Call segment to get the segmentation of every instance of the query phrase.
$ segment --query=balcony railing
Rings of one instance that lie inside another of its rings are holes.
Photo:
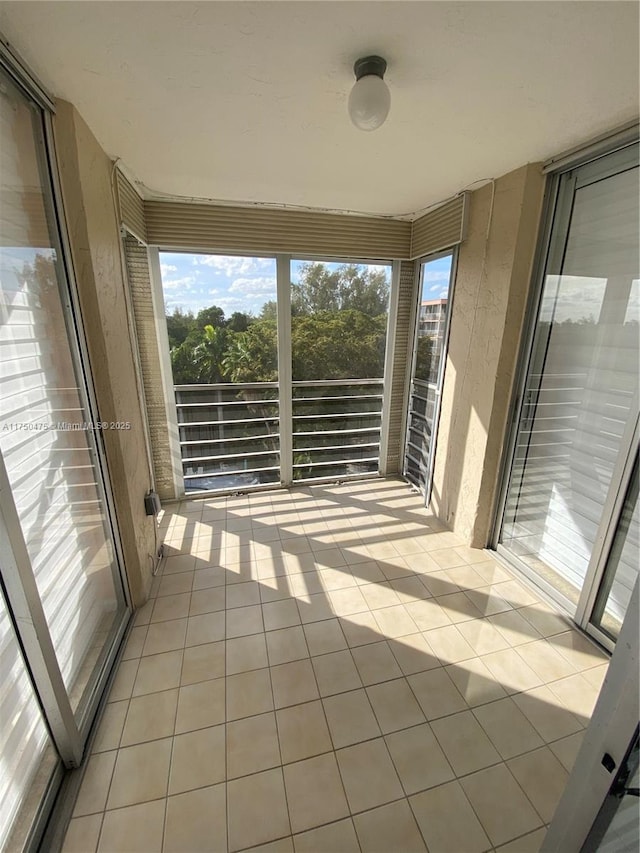
[[[182,385],[175,387],[176,402],[185,491],[234,490],[280,482],[280,407],[278,382]],[[382,379],[351,380],[296,381],[292,383],[292,460],[294,480],[344,479],[376,473],[378,469],[382,402]]]
[[[410,397],[407,439],[405,455],[405,473],[408,479],[420,488],[425,489],[429,473],[429,455],[431,447],[432,432],[435,415],[437,395],[437,385],[414,378]]]

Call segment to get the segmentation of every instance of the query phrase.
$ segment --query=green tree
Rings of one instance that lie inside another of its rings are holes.
[[[340,379],[357,378],[374,378],[383,376],[386,327],[386,316],[372,317],[356,310],[348,309],[339,312],[333,311],[319,312],[312,316],[294,317],[292,323],[292,360],[293,376],[295,380]]]
[[[196,326],[200,329],[204,329],[208,325],[215,327],[215,328],[225,326],[225,317],[223,309],[214,305],[207,308],[201,309],[198,313],[196,319]]]
[[[310,262],[302,266],[299,282],[291,285],[293,378],[301,380],[380,377],[383,373],[387,307],[389,286],[385,272],[356,264],[344,264],[332,270],[324,263]],[[264,303],[258,320],[248,313],[236,312],[226,321],[222,308],[214,305],[200,310],[196,316],[176,309],[167,317],[174,382],[179,384],[276,381],[278,376],[277,349],[277,305],[275,301]]]
[[[197,327],[196,321],[192,312],[184,312],[179,308],[175,308],[172,313],[166,315],[167,328],[170,348],[178,347],[185,341],[190,332],[194,331]]]
[[[197,382],[212,384],[224,381],[225,373],[223,361],[233,333],[223,327],[215,327],[211,325],[205,325],[200,342],[196,345],[193,351],[193,358],[198,378]]]
[[[330,270],[325,264],[318,262],[311,262],[301,265],[299,282],[291,285],[292,313],[295,317],[329,311],[333,312],[352,309],[371,316],[377,316],[386,312],[390,287],[384,270],[374,270],[355,264],[344,264],[334,270]]]
[[[224,371],[229,380],[233,382],[265,382],[276,381],[278,377],[277,362],[277,331],[276,322],[269,320],[258,320],[250,325],[246,331],[235,336],[231,342],[223,362]]]
[[[249,314],[242,312],[234,312],[226,323],[226,327],[237,333],[245,332],[254,319],[251,314]]]
[[[182,343],[171,348],[170,352],[173,380],[175,385],[194,384],[198,382],[198,374],[194,358],[194,350],[201,341],[203,333],[196,330],[193,330]]]
[[[277,319],[277,305],[276,301],[267,301],[262,307],[260,315],[260,319],[276,321]]]
[[[174,383],[178,385],[182,384],[215,383],[226,380],[222,363],[233,334],[225,328],[218,328],[208,325],[202,330],[194,329],[180,345],[172,348],[170,353]]]

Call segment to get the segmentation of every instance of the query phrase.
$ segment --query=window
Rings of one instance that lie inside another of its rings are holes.
[[[161,252],[159,256],[175,397],[185,493],[238,490],[299,480],[331,480],[375,474],[378,470],[388,305],[391,274],[391,265],[317,260],[300,260]],[[278,293],[278,279],[285,282],[285,291]]]
[[[280,483],[280,429],[278,387],[278,345],[275,259],[162,252],[160,264],[176,404],[185,493],[215,490],[242,490],[247,487]]]
[[[291,265],[291,314],[293,413],[293,479],[310,480],[322,478],[342,479],[353,476],[374,474],[378,471],[385,353],[391,271],[390,266],[332,262],[292,260]]]
[[[416,314],[416,324],[404,463],[404,476],[424,493],[426,504],[429,504],[440,400],[444,375],[452,286],[453,254],[447,254],[421,261],[419,269],[418,303]]]

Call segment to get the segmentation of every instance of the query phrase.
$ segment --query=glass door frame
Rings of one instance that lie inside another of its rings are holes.
[[[622,515],[637,461],[638,445],[640,438],[640,415],[627,424],[626,437],[630,434],[627,444],[629,451],[625,457],[619,459],[614,471],[612,487],[609,491],[593,551],[577,607],[575,618],[576,623],[608,650],[612,651],[616,643],[610,636],[591,621],[599,591],[605,575],[609,558]]]
[[[575,623],[611,652],[615,643],[589,621],[621,513],[633,469],[638,438],[638,416],[632,417],[625,429],[590,560],[577,604],[571,601],[504,546],[500,543],[510,483],[513,475],[516,446],[524,407],[535,403],[530,391],[525,390],[532,361],[538,328],[538,319],[547,275],[560,269],[567,241],[576,190],[579,186],[577,170],[589,166],[594,173],[587,183],[608,178],[625,170],[621,166],[631,149],[640,140],[640,130],[637,124],[561,160],[557,165],[551,164],[546,170],[548,179],[541,215],[541,228],[533,264],[532,282],[525,314],[524,329],[514,387],[508,436],[501,464],[500,475],[501,485],[489,547],[571,617]]]
[[[580,853],[596,853],[601,849],[601,845],[604,840],[611,851],[610,841],[606,837],[621,807],[630,802],[624,797],[635,796],[632,792],[638,790],[631,787],[628,783],[638,774],[640,735],[640,726],[638,726],[630,743],[626,754],[617,772],[610,789],[606,796],[581,849]]]
[[[638,725],[639,666],[640,578],[637,578],[617,643],[608,666],[608,671],[565,788],[549,826],[541,848],[541,853],[564,853],[568,850],[581,851],[619,770],[623,765]]]
[[[408,364],[404,407],[405,421],[402,433],[404,439],[402,450],[402,477],[421,491],[424,501],[424,506],[429,507],[433,482],[433,475],[437,445],[438,431],[446,365],[458,262],[458,246],[419,258],[415,260],[414,294],[412,300],[412,312],[410,321],[413,325],[413,332],[410,337],[412,349]],[[410,406],[418,349],[420,310],[422,291],[422,278],[424,265],[451,255],[451,264],[449,276],[447,313],[435,392],[435,402],[431,441],[424,490],[407,477],[405,461],[409,437],[410,417]]]
[[[121,617],[113,626],[85,689],[80,712],[74,714],[49,631],[3,459],[0,457],[0,538],[7,571],[2,587],[11,621],[18,637],[38,702],[42,709],[45,721],[62,762],[67,769],[75,769],[82,762],[86,743],[105,687],[129,624],[133,608],[125,570],[103,439],[99,431],[95,431],[88,447],[94,459],[98,493],[105,511],[107,528],[114,551],[112,574],[116,591],[124,606]],[[97,403],[90,372],[90,364],[72,258],[55,151],[53,121],[54,103],[30,72],[4,43],[0,43],[0,68],[34,107],[34,140],[41,174],[43,198],[49,223],[51,243],[57,261],[55,266],[59,297],[65,322],[69,352],[76,371],[80,399],[90,420],[99,422]]]

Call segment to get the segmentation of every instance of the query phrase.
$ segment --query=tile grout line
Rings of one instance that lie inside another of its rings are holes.
[[[315,673],[315,669],[313,665],[313,660],[314,658],[323,656],[328,654],[332,654],[334,652],[324,652],[319,655],[312,655],[310,654],[308,645],[306,641],[306,635],[305,637],[305,644],[307,648],[307,657],[303,660],[310,660],[312,672],[313,672],[316,683],[316,688],[318,687],[316,674]],[[487,702],[480,703],[471,707],[466,701],[467,709],[472,711],[474,717],[477,721],[484,731],[484,728],[480,722],[476,717],[474,709],[492,704],[494,702],[501,701],[503,700],[490,700]],[[564,739],[566,737],[564,736],[555,739],[551,741],[547,741],[536,728],[530,720],[524,715],[528,722],[537,733],[541,736],[543,741],[543,745],[548,747],[549,743],[553,743]],[[345,651],[349,651],[350,655],[349,656],[358,674],[361,681],[362,678],[355,662],[353,654],[353,648],[360,647],[360,645],[356,646],[348,643],[348,647]],[[336,618],[340,626],[343,620],[348,620],[348,616],[341,617],[336,615],[332,613],[331,616],[326,616],[326,620]],[[304,552],[309,553],[313,554],[314,562],[318,556],[321,560],[321,554],[323,549],[316,549],[314,552],[313,548],[310,552]],[[151,624],[158,624],[164,621],[176,621],[174,620],[159,620],[159,623],[151,623],[151,617],[149,623],[146,623],[145,639],[143,642],[143,649],[144,647],[144,642],[146,642],[146,636],[148,633],[150,623]],[[534,642],[538,639],[543,639],[548,643],[550,647],[554,647],[550,640],[547,636],[538,637],[531,638],[531,642]],[[524,660],[521,654],[519,654],[516,646],[512,645],[510,641],[509,641],[504,638],[508,644],[508,648],[516,651],[518,657]],[[506,698],[512,698],[517,695],[523,694],[529,692],[526,690],[519,690],[514,693],[510,693]],[[408,680],[408,676],[404,672],[400,666],[400,668],[403,673],[401,677],[406,681],[412,694],[415,696]],[[265,637],[265,644],[266,642],[266,637],[269,632],[264,628],[264,620],[263,623],[263,631],[255,633]],[[137,675],[142,657],[150,657],[141,654],[138,660],[138,665],[136,669],[136,675],[134,678],[134,684]],[[305,634],[304,629],[306,624],[314,624],[314,622],[310,622],[304,623],[302,621],[297,626],[292,627],[302,627],[303,635]],[[547,681],[543,676],[538,676],[534,669],[533,670],[537,677],[541,678],[543,685],[546,686],[552,682]],[[388,678],[381,681],[375,682],[373,684],[383,684],[396,679],[392,678]],[[418,626],[416,626],[416,633],[420,633],[423,637],[425,635],[425,631]],[[438,656],[439,668],[445,668],[442,657]],[[325,724],[327,723],[326,714],[324,711],[324,700],[322,696],[319,696],[321,701],[325,719]],[[488,618],[489,614],[481,614],[474,619],[484,619]],[[582,674],[587,667],[584,668],[576,669],[575,673],[571,674]],[[367,695],[367,699],[370,703],[367,692],[366,694],[367,687],[364,683],[361,688],[354,688],[357,689],[361,689],[365,690],[365,695]],[[318,569],[317,567],[310,572],[317,576],[319,571],[323,571],[323,569]],[[127,713],[127,717],[128,715],[130,706],[132,698],[130,695],[128,699]],[[374,611],[369,605],[366,611],[361,611],[364,612],[374,613],[374,618],[375,620],[375,615]],[[282,755],[280,746],[279,731],[278,729],[278,741],[280,752],[280,759],[282,763]],[[273,685],[271,677],[271,670],[269,675],[271,687],[272,697],[273,699]],[[517,755],[522,755],[528,752],[532,752],[543,747],[537,747],[532,750],[528,750],[524,753],[520,753]],[[343,567],[335,567],[330,566],[327,567],[333,571],[339,570]],[[355,583],[357,584],[344,588],[347,589],[357,588],[357,586],[362,585],[362,584]],[[182,661],[184,661],[184,655],[186,646],[183,644],[182,651]],[[395,660],[399,663],[393,649],[393,646],[391,646],[391,651]],[[154,597],[157,601],[158,598],[163,597],[157,594],[160,589],[157,589]],[[261,618],[263,618],[263,612],[262,607],[266,602],[261,601]],[[112,776],[107,797],[108,802],[108,796],[110,792],[110,788],[113,780],[113,770],[112,772]],[[412,571],[410,576],[419,576],[420,573]],[[126,721],[123,725],[123,729],[120,736],[120,744],[122,739],[124,728]],[[383,637],[383,640],[389,644],[390,638],[386,637]],[[414,726],[409,726],[399,730],[400,731],[404,731],[413,727]],[[325,589],[325,596],[331,600],[329,596],[326,596],[327,593],[333,591]],[[512,604],[512,609],[516,612],[522,608],[515,607],[514,608]],[[332,695],[343,695],[343,694],[352,691],[342,691],[342,693]],[[377,720],[377,716],[374,709],[372,709],[373,715]],[[444,717],[453,715],[460,712],[454,712],[448,715],[444,715]],[[251,574],[251,568],[249,568],[250,575],[249,576],[251,580],[254,580]],[[395,768],[395,763],[392,756],[390,756],[393,765]],[[365,643],[364,646],[370,645],[377,641],[372,641],[372,643]],[[450,665],[455,665],[455,663],[459,663],[459,660],[453,663],[449,662]],[[488,584],[486,586],[488,590],[493,584]],[[329,733],[333,744],[333,737],[331,734],[330,729]],[[476,655],[476,659],[479,659],[483,656],[479,655]],[[506,767],[506,760],[503,759],[502,762]],[[102,814],[102,817],[104,821],[104,812],[106,811],[106,807]],[[335,754],[336,751],[335,744],[334,745],[333,753]],[[293,597],[293,593],[289,593],[289,598]],[[426,720],[426,724],[430,726],[430,721]],[[389,580],[385,581],[384,580],[383,584],[388,584]],[[528,605],[522,605],[522,607],[533,606],[530,604]],[[568,711],[570,710],[563,706],[563,710]],[[520,788],[519,783],[515,779],[518,788]],[[227,611],[225,607],[225,623],[226,621],[226,613]],[[392,638],[395,640],[401,640],[401,636],[400,638]],[[382,732],[382,738],[384,739],[386,736]],[[388,748],[386,745],[386,739],[385,741],[385,746],[388,753]],[[225,766],[225,777],[227,771],[226,764]],[[282,545],[284,540],[280,540],[280,545]],[[259,544],[268,544],[268,542],[262,542]],[[336,548],[341,546],[336,542]],[[470,617],[469,620],[464,621],[470,621],[475,617]],[[181,675],[182,673],[182,669],[183,663],[181,663]],[[529,799],[524,791],[523,792],[526,798]],[[194,565],[197,558],[194,556]],[[324,619],[322,619],[318,622],[327,621]],[[248,635],[240,635],[243,636],[254,636],[250,634]],[[492,741],[488,734],[487,735],[491,743]],[[281,763],[281,767],[282,769],[285,765]],[[193,513],[194,517],[199,513]],[[375,562],[377,562],[374,558],[370,558]],[[319,561],[317,565],[323,565]],[[458,623],[452,623],[455,627]],[[271,663],[267,668],[271,669]],[[226,668],[225,666],[225,680],[226,678]],[[225,726],[226,724],[226,712],[225,714]],[[437,741],[437,737],[434,731],[434,735]],[[534,810],[537,815],[537,811],[534,806]],[[405,601],[404,603],[401,599],[401,604],[404,605]],[[275,628],[271,630],[282,630]],[[225,751],[225,762],[226,760],[226,749]],[[525,619],[526,619],[526,615],[522,614]],[[570,630],[570,626],[567,626],[567,629]],[[418,701],[418,706],[421,707],[420,703]],[[415,724],[418,725],[422,725],[425,723]],[[162,654],[162,652],[159,652],[155,654]],[[562,656],[563,658],[567,659],[563,654]],[[566,661],[572,665],[571,661]],[[119,745],[117,752],[121,748]],[[404,790],[404,785],[402,785],[402,790]],[[566,633],[564,631],[557,633]],[[433,719],[442,719],[443,717],[438,718]],[[578,734],[581,732],[577,732],[573,734]],[[285,788],[285,797],[286,795],[286,786]],[[562,678],[558,679],[553,680],[562,680]],[[302,572],[298,574],[306,574]],[[225,588],[229,585],[225,584]],[[193,590],[192,588],[191,594],[193,594]],[[378,610],[382,608],[374,608]],[[206,681],[210,679],[202,679]],[[455,547],[453,546],[445,546],[448,547]],[[250,606],[248,605],[240,605],[243,606]],[[217,611],[209,611],[212,612],[219,612]],[[206,614],[198,614],[201,615],[208,615]],[[268,657],[269,662],[271,657]],[[305,704],[303,703],[295,703],[298,704]],[[286,707],[293,707],[291,706],[283,706]],[[423,552],[428,554],[430,552]],[[224,569],[223,565],[220,567]],[[193,572],[197,571],[195,568]],[[395,605],[388,605],[391,606],[397,606]],[[187,619],[192,617],[188,616]],[[148,694],[141,694],[144,695],[150,695]],[[459,778],[465,778],[463,777],[456,777]],[[443,568],[442,571],[446,571]],[[278,586],[280,583],[278,580]],[[142,625],[137,627],[143,627]],[[497,628],[499,626],[493,626]],[[196,645],[202,645],[201,643]],[[181,683],[179,687],[182,687]],[[494,764],[489,766],[495,766]],[[252,775],[251,773],[246,775]],[[344,783],[343,785],[343,791],[344,789]],[[434,550],[439,550],[437,549],[431,549]],[[595,663],[593,666],[596,667]],[[496,680],[495,677],[494,675],[494,680]],[[157,691],[151,691],[154,692],[159,692]],[[475,772],[480,772],[478,771],[472,771]],[[467,565],[472,565],[471,563]],[[179,574],[178,572],[174,574]],[[277,600],[282,600],[281,598]],[[558,652],[561,654],[563,652]],[[257,669],[262,669],[261,667]],[[569,675],[565,677],[570,677]],[[182,679],[180,677],[180,682]],[[480,769],[485,769],[484,767]],[[470,775],[469,773],[465,775]],[[514,776],[511,774],[512,778]],[[406,794],[404,795],[408,798]],[[329,823],[336,822],[333,821]],[[285,578],[287,575],[284,575]],[[283,600],[287,600],[286,598]],[[191,595],[190,600],[191,602]],[[155,610],[155,603],[154,608]],[[114,767],[115,769],[115,762]],[[287,808],[288,810],[288,803]],[[193,578],[192,581],[193,584]],[[186,644],[186,638],[185,641]],[[457,684],[456,687],[457,690]],[[396,770],[397,773],[397,767]],[[373,685],[368,685],[369,686]]]
[[[330,742],[333,748],[331,752],[333,757],[340,781],[342,794],[348,810],[351,822],[359,848],[362,850],[353,819],[351,808],[347,794],[345,784],[336,753],[337,752],[332,732],[328,720],[324,703],[324,698],[321,693],[315,669],[311,662],[311,670],[318,695],[318,701],[319,701]],[[305,643],[307,642],[305,634]],[[352,661],[354,666],[356,662]],[[314,830],[319,827],[313,827]]]

